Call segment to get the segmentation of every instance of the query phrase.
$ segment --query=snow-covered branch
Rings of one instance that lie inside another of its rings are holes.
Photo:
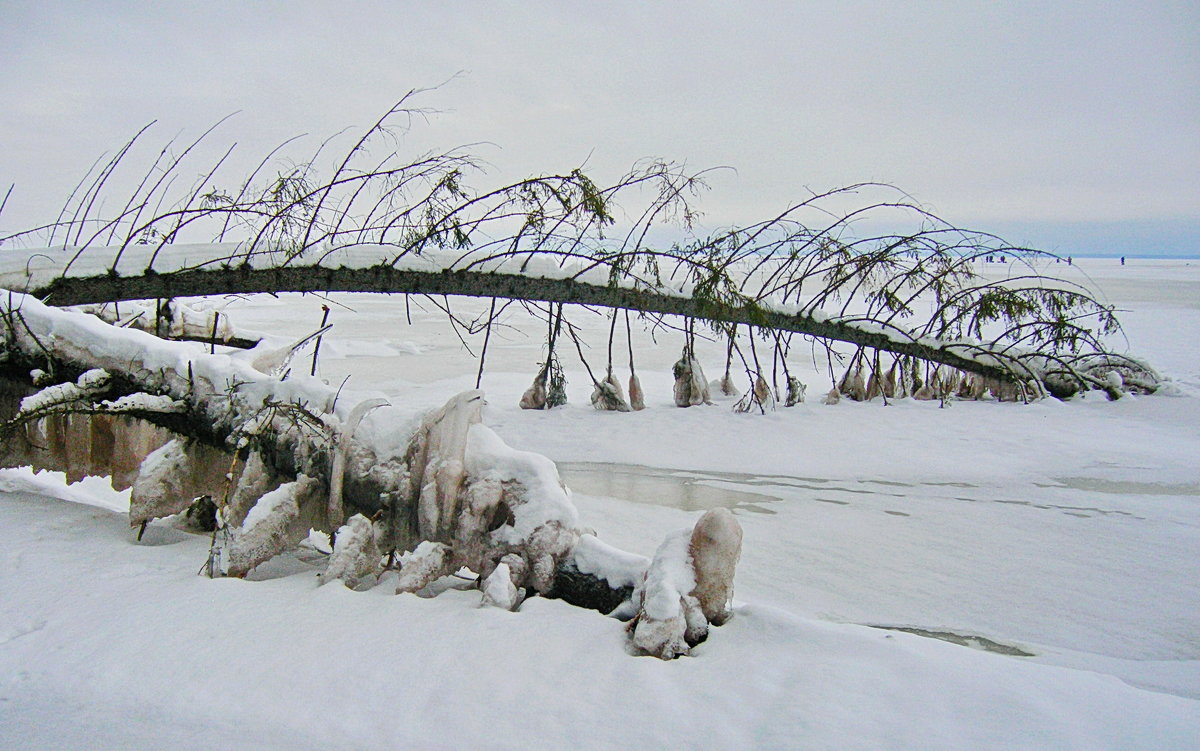
[[[661,616],[660,590],[673,587],[679,602],[723,601],[705,614],[704,625],[724,620],[741,533],[732,517],[700,520],[686,556],[671,554],[671,571],[696,571],[664,583],[652,577],[643,559],[584,539],[575,508],[552,462],[540,455],[514,450],[482,423],[483,392],[465,391],[419,421],[374,398],[357,405],[339,404],[336,391],[314,378],[269,376],[251,367],[253,354],[210,354],[196,344],[166,341],[145,332],[115,327],[87,314],[48,307],[34,297],[12,294],[1,310],[0,363],[8,380],[24,379],[31,393],[5,407],[3,465],[65,466],[86,452],[89,472],[128,475],[128,457],[141,451],[131,493],[130,524],[142,528],[154,519],[185,513],[196,519],[204,508],[215,531],[209,570],[239,576],[304,540],[315,529],[337,534],[325,581],[341,579],[354,588],[378,582],[384,556],[401,562],[397,591],[414,592],[465,567],[477,575],[485,602],[514,610],[528,593],[551,596],[640,619],[635,644],[645,652],[669,659],[698,641],[695,608],[689,605],[689,638],[675,632],[678,618],[647,631]],[[174,436],[134,428],[118,442],[110,420],[131,413],[171,418]],[[80,439],[75,446],[46,437],[71,430],[72,421]],[[654,583],[656,599],[645,599],[648,583]],[[600,598],[579,596],[581,592],[608,593]],[[713,591],[711,570],[723,581]]]

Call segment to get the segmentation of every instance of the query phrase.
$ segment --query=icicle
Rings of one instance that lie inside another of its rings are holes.
[[[111,472],[117,439],[114,428],[115,418],[111,416],[98,414],[90,416],[88,441],[89,451],[88,474],[92,476],[108,476]]]
[[[956,396],[961,399],[974,399],[975,379],[973,375],[969,374],[963,374],[959,386]]]
[[[961,385],[961,378],[958,372],[953,370],[948,373],[943,375],[939,384],[938,392],[939,398],[944,400],[949,399],[956,395]]]
[[[427,416],[410,444],[406,456],[413,492],[417,500],[418,536],[426,540],[448,540],[458,516],[461,491],[466,474],[464,461],[468,434],[471,426],[481,422],[481,413],[484,402],[481,391],[467,391],[456,396],[440,409]]]
[[[917,393],[924,385],[919,373],[919,363],[915,357],[910,357],[908,361],[908,368],[907,385],[909,395],[915,398]]]
[[[115,490],[123,490],[131,487],[136,479],[142,461],[152,452],[172,440],[169,432],[147,421],[136,418],[122,417],[114,417],[116,426],[115,435],[117,440],[114,446],[110,468],[112,485]]]
[[[894,362],[882,379],[881,390],[884,398],[889,399],[895,398],[897,394],[897,385],[896,366]]]
[[[714,381],[715,389],[725,396],[732,397],[738,397],[741,393],[735,384],[728,371],[720,380]]]
[[[873,368],[870,374],[867,383],[865,391],[865,400],[870,401],[881,396],[883,391],[882,388],[881,379]]]
[[[634,361],[631,328],[628,309],[624,311],[627,334],[628,356],[630,373],[628,389],[629,403],[632,410],[639,411],[645,409],[644,393],[634,367]]]
[[[352,445],[354,432],[367,413],[382,406],[391,406],[386,399],[374,398],[360,402],[354,407],[343,426],[339,437],[330,472],[330,489],[327,507],[327,521],[330,530],[342,522],[344,517],[342,497],[345,469]]]

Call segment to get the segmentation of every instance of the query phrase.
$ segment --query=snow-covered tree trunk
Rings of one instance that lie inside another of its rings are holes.
[[[464,567],[478,575],[484,603],[515,610],[526,594],[557,596],[627,618],[641,612],[633,637],[645,652],[666,658],[682,653],[673,626],[654,626],[671,618],[653,604],[671,595],[688,604],[688,639],[726,618],[736,552],[727,552],[737,521],[707,515],[691,534],[686,563],[660,556],[659,570],[692,572],[666,581],[646,559],[611,548],[586,533],[552,462],[540,455],[512,449],[482,423],[483,392],[466,391],[425,417],[414,432],[392,406],[337,404],[336,393],[320,381],[299,376],[286,380],[254,370],[246,360],[207,353],[193,344],[164,341],[144,332],[113,327],[89,315],[50,308],[32,298],[14,295],[5,315],[0,364],[9,378],[2,460],[8,466],[31,464],[31,431],[73,431],[91,436],[84,471],[101,473],[123,463],[131,448],[116,452],[106,421],[117,419],[168,426],[177,436],[158,445],[141,433],[144,448],[132,494],[130,521],[135,526],[189,509],[198,496],[212,499],[227,542],[218,567],[231,576],[244,576],[256,566],[299,543],[314,528],[338,533],[324,581],[339,579],[352,587],[369,585],[380,571],[382,555],[401,560],[397,591],[413,591]],[[66,436],[54,435],[41,458],[64,469],[81,457]],[[720,555],[704,555],[715,535]],[[31,385],[22,390],[13,385],[23,373]],[[724,568],[703,563],[711,558],[725,562]]]

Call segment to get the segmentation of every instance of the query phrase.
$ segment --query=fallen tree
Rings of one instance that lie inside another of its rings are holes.
[[[763,222],[697,235],[692,201],[704,177],[665,162],[643,162],[605,188],[577,169],[477,191],[466,184],[478,165],[459,149],[406,160],[394,151],[371,157],[371,147],[388,135],[390,119],[407,113],[402,100],[356,140],[323,178],[315,160],[294,162],[260,183],[275,151],[233,190],[213,187],[228,149],[180,194],[171,187],[204,136],[178,153],[165,148],[124,200],[101,201],[140,133],[80,183],[53,223],[0,238],[0,286],[15,290],[0,307],[4,338],[0,364],[11,398],[1,428],[3,463],[106,473],[132,486],[130,520],[135,528],[175,514],[214,535],[207,572],[240,576],[320,529],[332,542],[325,579],[365,588],[395,568],[398,591],[413,592],[464,568],[476,575],[484,602],[513,609],[530,593],[556,597],[628,618],[635,648],[665,658],[681,655],[727,618],[741,531],[728,511],[707,513],[692,530],[669,535],[651,559],[617,551],[585,532],[548,459],[512,450],[481,423],[482,392],[467,392],[420,419],[374,400],[344,405],[336,391],[312,377],[279,375],[249,355],[213,354],[217,343],[234,343],[215,314],[190,334],[176,298],[254,292],[364,291],[424,295],[436,301],[459,333],[487,335],[510,300],[547,320],[547,357],[521,405],[547,409],[563,399],[554,343],[569,340],[584,353],[563,306],[610,308],[608,371],[592,376],[596,407],[624,411],[642,407],[641,388],[632,371],[627,403],[611,368],[617,311],[635,312],[653,327],[675,319],[686,340],[675,370],[678,406],[706,403],[711,393],[693,349],[697,324],[728,345],[721,392],[733,394],[730,363],[737,354],[749,384],[738,408],[763,410],[803,400],[806,386],[787,371],[794,336],[829,354],[830,403],[841,398],[1063,397],[1097,387],[1113,398],[1159,386],[1152,368],[1107,346],[1119,328],[1114,312],[1086,288],[1046,273],[1054,256],[945,223],[890,186],[859,184],[814,195]],[[114,303],[155,299],[154,320],[135,319],[150,332],[209,340],[210,351],[47,306]],[[463,324],[450,307],[455,295],[493,300],[486,321]],[[1016,273],[989,280],[977,268],[990,255],[1011,256]],[[839,342],[852,346],[844,376],[832,372]]]
[[[513,450],[481,423],[483,392],[467,391],[417,422],[378,399],[339,406],[337,392],[312,377],[284,379],[255,371],[245,359],[209,354],[193,344],[163,341],[145,332],[114,327],[86,314],[49,308],[30,296],[11,294],[1,308],[0,371],[7,382],[0,465],[46,467],[77,473],[113,475],[118,485],[132,482],[130,524],[141,528],[154,519],[181,514],[185,523],[214,529],[209,573],[241,576],[321,529],[334,537],[325,578],[361,588],[377,582],[386,567],[398,563],[397,592],[415,592],[464,568],[477,577],[485,603],[515,610],[527,595],[552,596],[631,619],[631,639],[638,650],[667,659],[685,653],[730,615],[733,573],[741,545],[741,529],[726,509],[708,513],[688,532],[670,537],[652,560],[613,549],[584,530],[552,463],[542,456]],[[132,480],[129,463],[138,453],[143,455]],[[170,431],[146,430],[147,423]]]
[[[1082,387],[1109,388],[1104,374],[1120,363],[1132,380],[1136,362],[1112,355],[1105,360],[1107,367],[1098,372],[1082,364],[1074,369],[1080,382],[1070,382],[1067,361],[1038,351],[990,347],[981,341],[939,340],[898,327],[882,327],[851,317],[835,318],[818,311],[783,311],[749,300],[728,302],[633,288],[596,284],[569,278],[550,278],[494,271],[396,269],[386,265],[364,268],[293,265],[280,268],[201,269],[132,277],[110,276],[59,278],[29,293],[63,307],[91,303],[236,294],[295,292],[366,292],[464,296],[614,308],[658,315],[672,315],[720,324],[800,334],[906,356],[998,380],[1034,380],[1060,396],[1069,396]],[[1152,389],[1152,381],[1144,377],[1141,385]]]
[[[906,358],[981,377],[1029,399],[1049,393],[1064,398],[1096,387],[1116,398],[1126,391],[1153,392],[1159,380],[1151,368],[1107,345],[1120,328],[1114,312],[1085,287],[1049,274],[1055,256],[943,221],[891,186],[861,183],[812,195],[764,221],[703,234],[694,231],[704,173],[692,174],[669,162],[643,162],[604,187],[578,169],[476,190],[468,180],[481,171],[472,155],[459,149],[407,158],[395,152],[390,127],[410,114],[406,96],[359,136],[323,177],[315,159],[297,160],[268,178],[273,152],[233,188],[215,188],[230,151],[225,150],[179,193],[171,188],[208,133],[169,158],[165,148],[128,196],[108,201],[120,210],[104,216],[97,209],[144,130],[83,179],[53,223],[0,238],[0,286],[27,292],[58,305],[250,292],[359,291],[478,297],[543,304],[547,318],[561,304],[624,308],[656,321],[667,315],[701,322],[739,354],[758,340],[772,348],[772,361],[785,360],[797,335],[832,353],[836,342],[854,346],[850,365],[868,370],[863,379],[881,381]],[[752,353],[745,359],[749,387],[774,385],[774,401],[784,401],[777,379]],[[991,256],[1009,258],[1004,278],[984,278],[978,266]],[[43,248],[17,249],[35,238],[46,240]],[[952,391],[943,372],[939,391]]]

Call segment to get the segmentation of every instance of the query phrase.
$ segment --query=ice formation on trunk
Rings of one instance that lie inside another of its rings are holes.
[[[413,495],[416,499],[417,522],[416,531],[420,540],[437,541],[449,541],[455,525],[462,486],[466,470],[464,459],[468,429],[481,421],[481,411],[484,404],[482,391],[468,391],[453,397],[446,405],[427,416],[411,442],[406,456]]]
[[[5,420],[4,462],[33,463],[42,459],[92,472],[118,471],[135,456],[138,466],[130,518],[134,524],[192,509],[216,525],[208,572],[239,576],[310,537],[310,531],[342,526],[324,578],[340,578],[352,586],[370,584],[384,552],[414,551],[400,556],[398,591],[417,591],[437,578],[466,568],[477,575],[484,603],[514,609],[527,591],[553,597],[564,572],[574,572],[574,581],[602,595],[586,605],[633,616],[635,593],[680,586],[684,578],[662,576],[673,558],[665,557],[654,577],[649,562],[583,535],[576,511],[553,463],[543,456],[513,449],[481,423],[482,392],[463,392],[414,426],[407,415],[370,414],[369,429],[354,431],[372,405],[337,409],[337,391],[302,374],[285,380],[252,369],[246,358],[211,354],[198,345],[160,340],[144,332],[115,328],[85,314],[53,309],[34,299],[13,295],[25,326],[8,328],[4,353],[33,363],[53,352],[54,368],[87,376],[25,403],[28,408],[50,411]],[[683,641],[701,638],[708,627],[692,575],[683,611]],[[7,419],[30,393],[25,385],[0,394]],[[703,373],[689,357],[689,387],[705,400]],[[171,439],[145,421],[153,419],[186,430],[191,437]],[[655,619],[645,615],[640,642],[649,645]],[[129,408],[144,421],[110,412]],[[662,656],[675,656],[680,650],[651,648]],[[561,376],[549,383],[561,389]]]
[[[711,403],[709,387],[701,366],[697,359],[685,350],[684,355],[673,365],[674,385],[674,398],[677,406],[684,407]]]
[[[658,548],[648,570],[640,595],[640,607],[637,615],[630,625],[633,645],[642,652],[664,659],[669,659],[688,654],[691,647],[703,640],[707,630],[700,627],[703,616],[698,601],[690,594],[696,585],[689,554],[690,531],[679,530],[667,536]]]
[[[515,554],[506,554],[489,576],[481,581],[482,598],[481,605],[496,607],[507,610],[515,610],[524,598],[526,589],[517,586],[516,582],[524,580],[527,567],[523,559]]]
[[[229,496],[227,505],[223,509],[224,523],[233,528],[241,525],[252,508],[260,498],[281,485],[284,481],[266,465],[260,452],[255,450],[249,450]]]
[[[218,308],[205,309],[199,301],[185,302],[171,299],[160,310],[154,301],[124,301],[119,306],[108,304],[78,306],[79,310],[92,314],[104,321],[125,328],[132,328],[153,333],[161,333],[173,338],[207,339],[212,338],[220,342],[229,342],[237,337],[230,320]]]
[[[63,471],[69,482],[77,482],[87,476],[109,476],[115,490],[130,488],[138,474],[138,468],[146,456],[171,438],[170,433],[144,421],[122,415],[98,414],[89,415],[56,413],[28,422],[0,446],[0,467],[30,466],[35,470]]]
[[[260,498],[238,529],[234,531],[228,552],[227,574],[236,577],[243,577],[258,565],[293,547],[308,535],[308,527],[301,519],[301,507],[311,506],[314,496],[319,496],[321,484],[312,478],[300,474],[295,481],[286,483]]]
[[[636,374],[631,373],[629,380],[628,392],[630,408],[634,411],[640,411],[645,409],[644,394],[641,384]]]
[[[770,388],[762,374],[758,374],[755,378],[753,386],[753,394],[755,402],[764,410],[774,409],[775,405],[775,401]]]
[[[453,572],[450,546],[444,543],[424,541],[411,552],[400,557],[402,566],[396,587],[397,593],[415,593],[439,578]]]
[[[845,396],[855,401],[865,401],[867,397],[867,393],[863,375],[863,369],[861,363],[857,363],[851,365],[847,370],[841,381],[838,385],[838,390],[842,396]]]
[[[131,490],[129,518],[130,526],[138,526],[155,519],[183,512],[199,497],[206,495],[215,499],[223,498],[229,481],[226,477],[229,463],[228,455],[194,440],[180,438],[172,440],[148,455],[142,463]]]
[[[695,577],[695,587],[691,594],[695,596],[707,621],[719,627],[732,616],[733,583],[736,566],[740,556],[743,532],[732,513],[727,508],[716,508],[704,514],[694,527],[689,542],[689,549]]]
[[[737,397],[741,395],[740,391],[736,386],[730,373],[727,370],[723,377],[709,386],[714,388],[724,395],[731,397]]]
[[[332,553],[325,572],[321,576],[322,583],[340,579],[351,589],[369,588],[374,585],[382,569],[382,558],[372,523],[363,515],[355,514],[338,530]]]
[[[794,376],[787,377],[787,392],[785,402],[785,407],[791,407],[804,402],[806,394],[807,386]]]
[[[613,373],[610,370],[604,379],[596,383],[590,399],[592,404],[596,409],[601,410],[626,412],[631,411],[630,404],[626,401],[622,386]]]
[[[530,386],[523,394],[518,405],[523,409],[528,409],[541,410],[546,408],[546,394],[545,383],[543,375],[539,373]]]
[[[655,553],[639,593],[639,609],[629,627],[633,644],[639,651],[664,659],[688,654],[691,648],[707,638],[709,624],[720,626],[732,616],[733,574],[741,551],[742,531],[729,509],[719,508],[705,513],[691,530],[680,530],[668,536]]]

